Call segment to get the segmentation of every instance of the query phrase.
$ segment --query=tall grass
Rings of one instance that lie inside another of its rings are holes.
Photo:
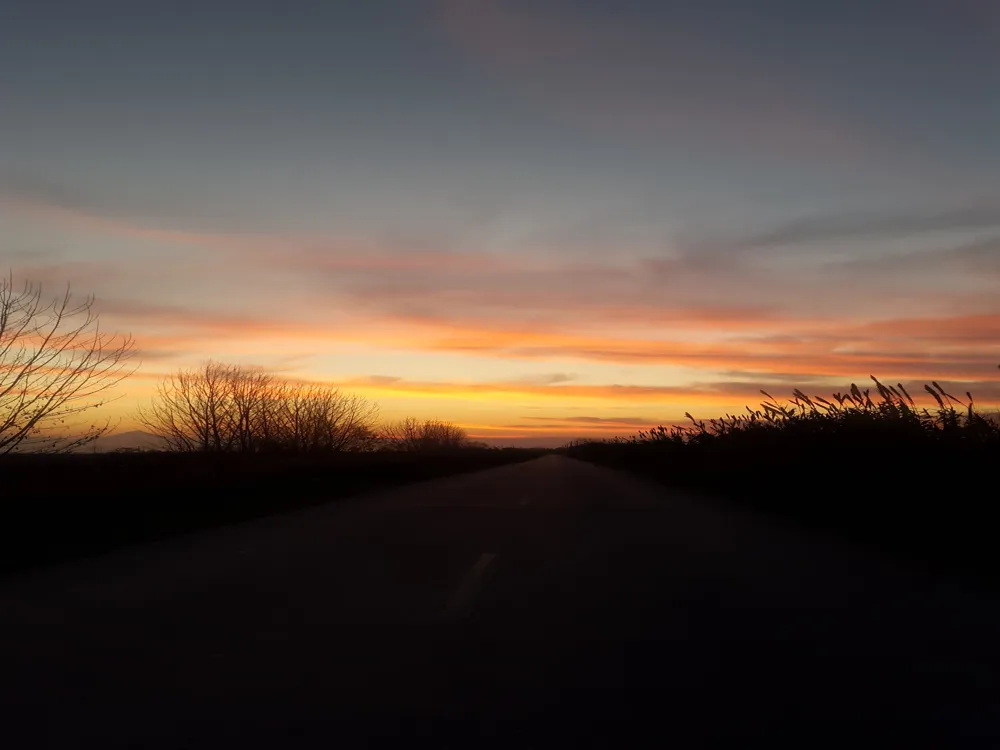
[[[657,427],[626,438],[581,443],[567,448],[570,455],[639,472],[673,485],[699,490],[815,526],[842,531],[857,539],[919,559],[1000,576],[1000,546],[996,545],[993,506],[997,493],[997,461],[1000,457],[1000,421],[978,409],[971,393],[955,396],[936,381],[926,385],[920,394],[912,394],[901,384],[887,385],[872,376],[873,386],[863,389],[854,384],[845,392],[827,397],[811,396],[798,389],[784,403],[762,390],[763,402],[740,413],[702,421],[688,414],[689,424]]]

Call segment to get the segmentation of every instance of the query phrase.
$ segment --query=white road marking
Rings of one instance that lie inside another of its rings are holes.
[[[442,613],[443,618],[454,619],[467,616],[471,613],[472,605],[482,586],[482,578],[489,565],[498,557],[498,553],[483,553],[472,567],[465,575],[449,599]]]

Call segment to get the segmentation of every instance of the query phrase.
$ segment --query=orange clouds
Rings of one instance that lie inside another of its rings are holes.
[[[695,396],[710,398],[717,395],[723,400],[733,395],[714,394],[707,390],[696,390],[684,387],[570,384],[558,385],[535,385],[517,382],[473,383],[439,382],[414,382],[401,379],[395,380],[360,378],[344,382],[343,387],[373,394],[461,398],[465,399],[493,401],[506,400],[556,399],[575,401],[580,399],[614,401],[628,400],[649,402],[670,403]]]
[[[788,321],[789,334],[781,334],[782,321],[771,321],[769,335],[736,337],[711,343],[616,336],[585,335],[527,328],[490,328],[443,324],[422,334],[415,332],[410,345],[423,350],[460,352],[530,359],[575,359],[618,363],[683,366],[713,372],[736,370],[763,373],[776,372],[814,376],[864,377],[866,373],[884,373],[886,377],[935,377],[935,372],[962,379],[979,379],[991,371],[999,354],[995,346],[983,351],[981,337],[969,338],[975,330],[983,337],[1000,325],[1000,315],[923,320],[912,319],[851,326],[831,321],[816,324],[812,332],[801,321]],[[922,328],[934,333],[925,340],[919,333]],[[926,348],[933,343],[938,349]]]
[[[856,378],[874,374],[890,378],[949,378],[974,381],[990,377],[1000,359],[1000,315],[957,316],[949,318],[909,319],[850,324],[829,320],[804,321],[776,318],[755,321],[761,335],[748,335],[754,327],[746,320],[726,321],[717,310],[706,320],[694,310],[685,340],[566,331],[554,326],[532,326],[495,320],[465,322],[427,316],[367,316],[339,325],[318,320],[308,322],[217,314],[179,308],[109,302],[100,308],[114,323],[132,321],[140,349],[146,352],[209,351],[214,347],[239,351],[243,345],[320,352],[352,344],[428,354],[455,353],[490,358],[550,361],[572,360],[638,365],[681,366],[707,374],[734,371],[766,375],[777,372],[786,376]],[[733,334],[705,342],[690,339],[706,329],[729,331]]]
[[[762,401],[759,384],[752,382],[709,382],[682,386],[583,384],[537,385],[515,382],[419,382],[396,378],[357,378],[339,383],[345,388],[362,392],[374,396],[406,396],[439,397],[496,402],[507,401],[559,401],[568,403],[586,401],[602,401],[611,403],[658,404],[674,418],[689,409],[739,409]],[[981,403],[996,403],[1000,398],[1000,380],[984,380],[966,384]],[[635,422],[605,417],[590,419],[589,425],[619,426],[638,426],[653,424],[657,422]],[[818,395],[828,395],[835,390],[848,390],[849,382],[842,381],[829,385],[802,386],[809,392]],[[913,393],[920,394],[921,381],[908,381]],[[563,419],[572,424],[587,422],[582,417]],[[790,385],[785,388],[789,395],[794,388]],[[777,391],[774,395],[779,396],[781,389],[769,386]]]

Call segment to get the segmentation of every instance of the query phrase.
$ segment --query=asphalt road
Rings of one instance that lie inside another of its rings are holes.
[[[835,746],[878,739],[915,746],[1000,747],[1000,605],[949,580],[919,577],[836,544],[657,488],[626,475],[553,455],[532,462],[434,481],[274,518],[203,532],[5,581],[0,586],[0,743],[7,747],[343,747],[433,741],[435,747],[665,746],[688,747],[748,746],[754,737],[798,747]]]

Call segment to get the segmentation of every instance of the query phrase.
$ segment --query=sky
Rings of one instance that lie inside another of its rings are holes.
[[[587,435],[627,434],[652,425],[717,415],[759,402],[759,390],[827,394],[870,377],[914,385],[936,378],[991,404],[1000,400],[1000,5],[992,0],[791,1],[693,0],[367,0],[355,3],[239,0],[38,0],[0,5],[0,268],[57,293],[65,284],[96,297],[103,327],[135,335],[139,367],[106,410],[126,428],[166,374],[213,359],[268,368],[286,377],[333,383],[377,401],[386,420],[410,415],[454,421],[493,441],[549,442]]]

